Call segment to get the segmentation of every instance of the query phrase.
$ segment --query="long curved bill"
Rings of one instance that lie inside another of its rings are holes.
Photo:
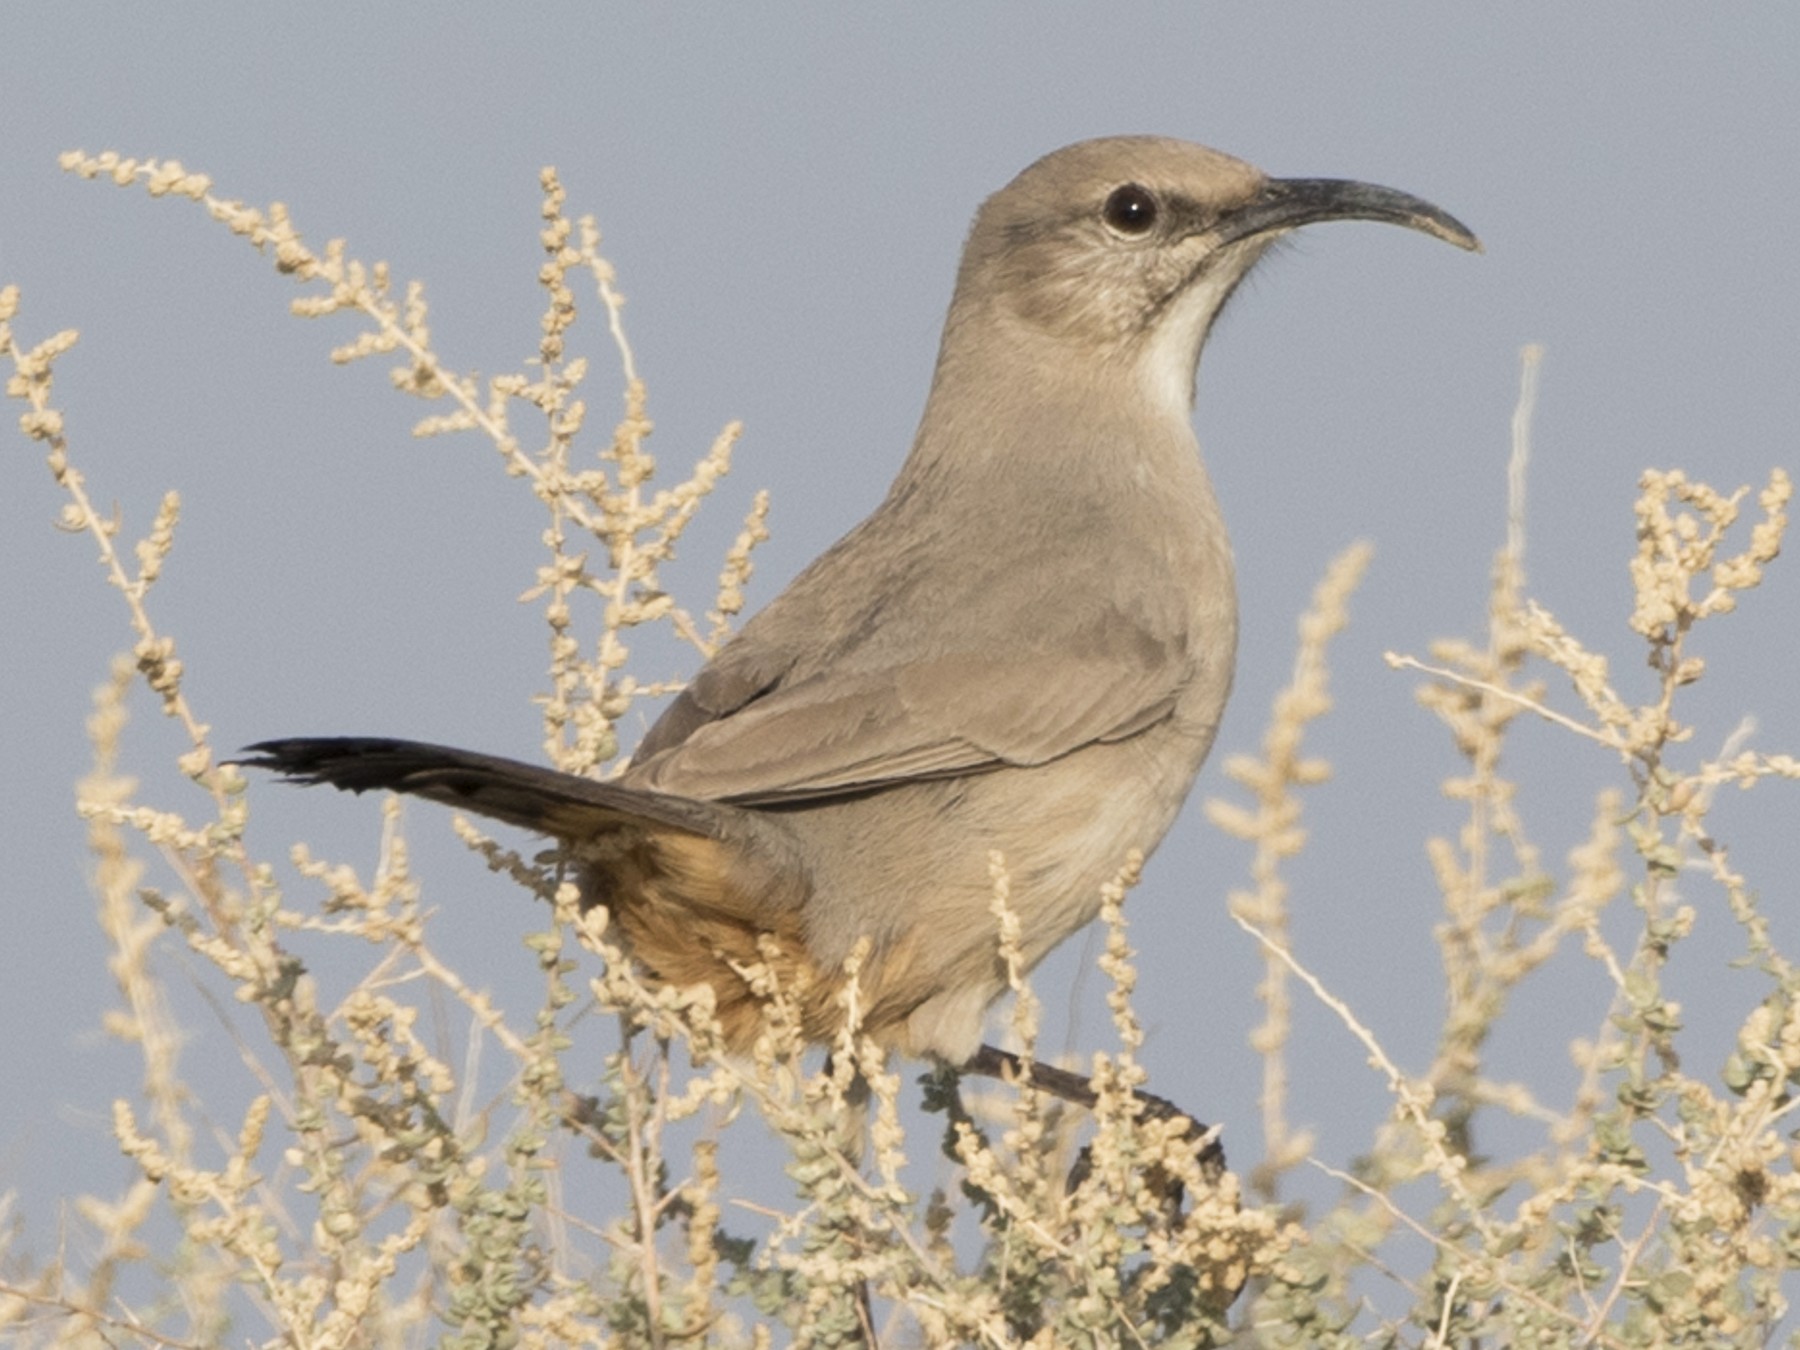
[[[1271,232],[1283,231],[1322,221],[1357,219],[1398,225],[1417,230],[1467,250],[1479,252],[1483,249],[1475,234],[1454,217],[1428,201],[1402,191],[1352,180],[1322,179],[1271,179],[1252,201],[1226,215],[1217,224],[1223,244]]]

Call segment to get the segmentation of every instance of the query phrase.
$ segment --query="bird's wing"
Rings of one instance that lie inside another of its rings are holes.
[[[714,664],[648,736],[627,782],[666,792],[750,805],[828,797],[906,781],[964,775],[1002,766],[1041,764],[1092,742],[1121,740],[1167,717],[1188,674],[1185,651],[1136,616],[1108,609],[1006,646],[972,642],[911,660],[885,662],[866,651],[803,675],[751,647]]]

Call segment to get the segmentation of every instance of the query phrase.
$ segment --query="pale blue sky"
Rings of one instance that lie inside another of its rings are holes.
[[[1441,988],[1430,931],[1439,914],[1422,841],[1460,823],[1435,786],[1456,761],[1380,652],[1479,631],[1490,555],[1502,536],[1505,464],[1520,345],[1547,346],[1528,517],[1532,590],[1645,688],[1625,616],[1633,483],[1645,465],[1677,466],[1726,489],[1799,465],[1800,8],[1664,5],[1390,4],[1036,6],[612,8],[591,6],[9,6],[0,12],[0,280],[23,287],[22,333],[83,330],[57,374],[76,461],[137,538],[168,487],[187,504],[176,553],[152,604],[187,661],[189,695],[224,747],[295,732],[392,732],[534,758],[545,643],[536,610],[513,601],[532,582],[539,518],[482,441],[408,439],[419,407],[390,393],[379,365],[337,370],[324,357],[346,330],[287,316],[292,286],[193,207],[74,181],[55,167],[65,147],[181,158],[233,197],[287,201],[302,229],[427,281],[441,350],[463,369],[515,368],[536,345],[537,167],[559,166],[574,210],[600,217],[668,463],[693,460],[727,419],[748,424],[737,465],[687,552],[702,586],[757,486],[775,495],[751,600],[762,600],[877,501],[911,438],[963,232],[978,200],[1047,149],[1091,135],[1149,131],[1212,143],[1280,175],[1360,177],[1430,197],[1483,236],[1484,257],[1370,225],[1312,229],[1258,273],[1215,334],[1201,373],[1197,424],[1233,530],[1245,618],[1237,694],[1215,755],[1250,750],[1292,658],[1292,626],[1326,560],[1356,537],[1374,541],[1376,559],[1333,660],[1338,707],[1315,741],[1338,775],[1311,799],[1312,849],[1293,869],[1296,947],[1411,1068],[1426,1062]],[[0,1177],[47,1240],[60,1193],[122,1180],[105,1110],[135,1070],[96,1030],[112,1001],[73,803],[89,692],[129,633],[86,541],[54,529],[61,500],[35,449],[11,432],[0,470],[0,765],[9,939],[0,950]],[[1225,1126],[1234,1161],[1256,1158],[1255,953],[1224,913],[1244,857],[1189,809],[1131,902],[1154,1088]],[[1691,705],[1706,746],[1753,713],[1764,749],[1800,749],[1800,564],[1787,560],[1704,645],[1715,666]],[[408,817],[450,953],[501,988],[530,964],[512,937],[532,922],[451,838],[444,813],[420,805]],[[1294,1117],[1320,1129],[1319,1154],[1342,1164],[1386,1110],[1381,1084],[1328,1014],[1302,1007]],[[1532,725],[1514,749],[1527,821],[1554,865],[1584,831],[1595,789],[1621,776],[1603,753]],[[1568,1077],[1564,1045],[1603,1017],[1588,971],[1548,974],[1494,1053],[1553,1096]],[[1727,803],[1717,822],[1793,939],[1800,798],[1775,786]],[[295,837],[366,868],[378,836],[375,804],[257,784],[255,844],[273,858]],[[151,799],[201,810],[169,763],[179,740],[141,698],[129,753]],[[1729,1044],[1703,982],[1685,990],[1707,1062]],[[1710,893],[1695,946],[1729,954],[1737,939]],[[1070,1046],[1108,1044],[1090,977]],[[1077,963],[1072,950],[1046,968],[1041,992],[1064,1001]],[[232,1054],[200,1016],[196,1060]],[[614,380],[602,375],[592,395],[608,423]],[[1215,760],[1195,797],[1223,790]]]

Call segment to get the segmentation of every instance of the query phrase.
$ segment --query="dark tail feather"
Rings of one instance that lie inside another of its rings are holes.
[[[631,822],[656,824],[715,840],[731,833],[732,818],[743,814],[735,808],[667,794],[626,788],[509,759],[431,744],[383,738],[282,738],[250,745],[234,763],[280,773],[286,781],[310,785],[322,783],[359,793],[371,789],[408,793],[558,838],[578,839]]]

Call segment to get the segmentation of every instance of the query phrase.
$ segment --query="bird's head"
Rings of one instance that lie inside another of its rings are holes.
[[[1348,180],[1272,178],[1246,162],[1193,143],[1133,135],[1086,141],[1055,151],[1032,164],[982,205],[967,240],[951,312],[951,331],[973,326],[984,343],[1045,341],[1071,349],[1057,359],[1127,364],[1148,383],[1153,396],[1191,406],[1195,368],[1206,334],[1231,293],[1273,241],[1295,228],[1326,220],[1363,219],[1407,226],[1468,249],[1480,249],[1474,234],[1454,218],[1426,200],[1396,190]]]

